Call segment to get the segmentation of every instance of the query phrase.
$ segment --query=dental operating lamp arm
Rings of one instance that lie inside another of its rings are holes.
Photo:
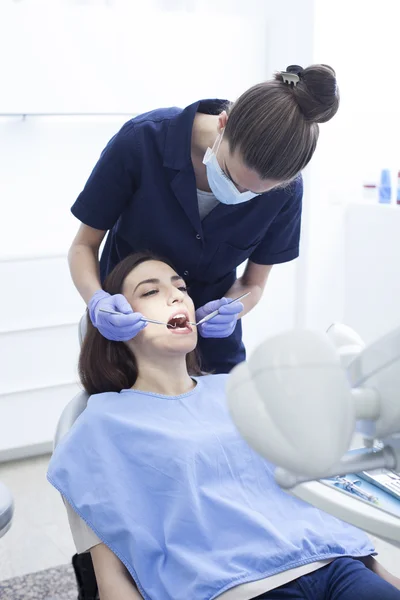
[[[254,449],[277,466],[275,477],[281,487],[291,488],[302,482],[384,467],[400,471],[400,403],[397,396],[400,385],[400,328],[367,347],[350,329],[336,326],[326,336],[310,331],[295,331],[279,335],[263,342],[255,351],[247,363],[243,363],[234,369],[228,381],[228,400],[231,413],[239,432]],[[371,450],[359,455],[347,454],[356,427],[371,447],[376,439],[384,443],[381,451]]]

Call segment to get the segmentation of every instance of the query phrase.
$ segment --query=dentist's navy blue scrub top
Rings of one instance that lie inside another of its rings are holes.
[[[301,177],[284,189],[278,189],[258,196],[250,201],[236,205],[219,204],[201,221],[199,214],[195,176],[191,159],[191,136],[195,113],[220,114],[227,104],[226,100],[213,99],[196,102],[184,109],[176,108],[158,109],[136,117],[126,123],[106,146],[71,211],[81,222],[98,230],[109,230],[100,261],[100,269],[102,281],[118,262],[134,251],[150,250],[158,255],[169,259],[185,280],[197,308],[209,301],[223,297],[236,280],[236,267],[248,259],[258,264],[269,265],[290,261],[298,256],[303,187]],[[227,373],[238,363],[245,359],[241,321],[238,321],[235,332],[226,339],[206,339],[199,337],[199,347],[203,369],[219,373]]]

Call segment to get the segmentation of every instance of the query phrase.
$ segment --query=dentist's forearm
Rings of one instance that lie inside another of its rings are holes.
[[[106,231],[97,230],[82,224],[79,229],[73,241],[68,254],[68,258],[71,275],[74,284],[86,304],[87,304],[95,292],[101,288],[99,269],[99,250],[101,243],[104,238]]]
[[[98,272],[98,260],[92,249],[86,246],[75,245],[70,248],[68,257],[71,275],[74,285],[87,305],[93,294],[101,288],[100,278]]]
[[[226,298],[230,298],[234,299],[246,293],[250,292],[250,295],[240,301],[244,305],[244,310],[240,313],[239,318],[241,318],[253,309],[258,303],[261,298],[263,293],[263,289],[259,286],[255,285],[247,285],[243,283],[241,279],[237,279],[232,287],[228,291],[225,295]]]
[[[256,306],[262,297],[268,278],[272,268],[272,265],[260,265],[248,260],[247,264],[242,276],[236,280],[232,287],[228,291],[225,296],[229,298],[236,298],[246,293],[250,292],[250,295],[241,300],[245,309],[240,313],[239,318],[242,318]]]

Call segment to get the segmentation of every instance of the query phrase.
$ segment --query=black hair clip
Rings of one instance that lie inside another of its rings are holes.
[[[281,74],[284,82],[295,87],[299,82],[302,77],[304,71],[302,67],[298,65],[291,65],[286,68],[286,71],[282,71]]]

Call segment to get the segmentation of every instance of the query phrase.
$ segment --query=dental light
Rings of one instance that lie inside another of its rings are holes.
[[[380,468],[400,470],[400,327],[366,348],[359,336],[349,328],[335,324],[328,331],[328,335],[307,331],[294,331],[282,334],[265,341],[258,347],[248,361],[237,366],[228,380],[228,402],[233,419],[240,433],[256,451],[277,466],[275,477],[280,487],[291,488],[302,482]],[[364,436],[366,449],[360,454],[347,453],[356,429]],[[377,451],[373,446],[375,441],[379,441],[383,447]]]

